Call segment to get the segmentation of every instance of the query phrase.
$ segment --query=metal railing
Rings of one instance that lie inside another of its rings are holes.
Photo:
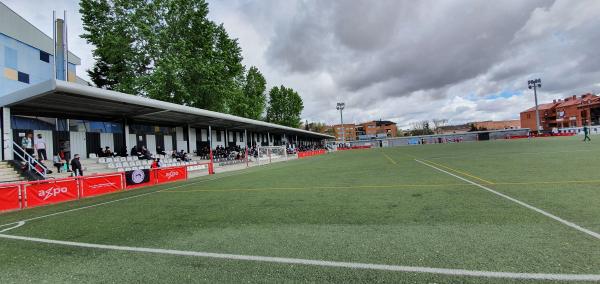
[[[13,153],[18,157],[22,160],[21,161],[25,162],[27,166],[29,171],[33,170],[43,177],[44,179],[47,178],[48,169],[47,169],[45,165],[38,161],[26,152],[23,148],[13,141],[12,140],[13,146]],[[39,166],[42,170],[41,172],[35,165],[39,165]],[[22,153],[23,155],[20,154]]]

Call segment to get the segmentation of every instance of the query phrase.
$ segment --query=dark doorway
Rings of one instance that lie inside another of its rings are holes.
[[[127,156],[128,150],[129,149],[126,149],[124,138],[124,134],[122,133],[113,133],[113,139],[114,147],[113,151],[118,154],[118,155],[123,157]]]
[[[481,133],[478,133],[478,139],[479,141],[490,140],[489,132],[485,132]]]
[[[100,155],[102,150],[101,146],[100,137],[100,133],[94,132],[87,132],[86,135],[86,139],[87,155],[89,158],[89,154],[94,153],[98,155]]]

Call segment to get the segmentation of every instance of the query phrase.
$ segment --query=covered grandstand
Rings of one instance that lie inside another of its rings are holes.
[[[15,146],[26,133],[42,134],[48,145],[47,153],[49,157],[60,150],[67,152],[70,157],[79,154],[84,157],[93,157],[102,148],[109,147],[121,156],[126,156],[132,147],[147,147],[150,152],[164,151],[168,153],[182,150],[195,156],[200,154],[202,150],[213,149],[220,147],[240,147],[287,145],[291,147],[319,145],[326,139],[332,139],[332,136],[211,111],[151,99],[59,80],[48,80],[0,97],[2,108],[2,137],[4,148],[2,155],[3,160],[11,160],[15,157]]]

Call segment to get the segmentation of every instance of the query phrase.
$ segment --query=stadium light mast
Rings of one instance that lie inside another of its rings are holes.
[[[345,143],[345,129],[343,123],[343,110],[345,107],[345,103],[343,102],[338,102],[336,108],[336,109],[340,111],[340,117],[342,132],[342,143],[346,144]]]
[[[541,88],[541,79],[537,78],[539,79],[529,80],[528,83],[528,88],[534,90],[535,105],[536,117],[536,133],[540,133],[538,132],[543,129],[541,129],[540,121],[538,103],[537,92],[537,88]]]

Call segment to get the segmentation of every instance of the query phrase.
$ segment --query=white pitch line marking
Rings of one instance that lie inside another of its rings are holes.
[[[150,248],[121,246],[86,243],[54,240],[19,236],[0,234],[0,238],[68,246],[86,248],[147,253],[186,256],[211,258],[231,260],[237,260],[286,264],[292,264],[331,267],[391,271],[435,274],[457,276],[483,277],[494,278],[541,280],[580,281],[600,281],[600,274],[562,274],[528,273],[502,272],[457,269],[437,268],[426,267],[391,265],[364,263],[346,262],[290,258],[246,255],[216,253]]]
[[[13,226],[2,230],[0,230],[0,233],[6,232],[13,229],[23,226],[26,222],[24,221],[20,221],[15,223],[17,224]]]
[[[414,160],[422,164],[430,167],[447,174],[464,181],[497,195],[514,202],[520,205],[537,212],[548,217],[566,225],[600,240],[600,234],[590,230],[582,227],[572,222],[568,221],[550,213],[538,208],[521,201],[499,192],[477,183],[434,166],[416,159]]]

